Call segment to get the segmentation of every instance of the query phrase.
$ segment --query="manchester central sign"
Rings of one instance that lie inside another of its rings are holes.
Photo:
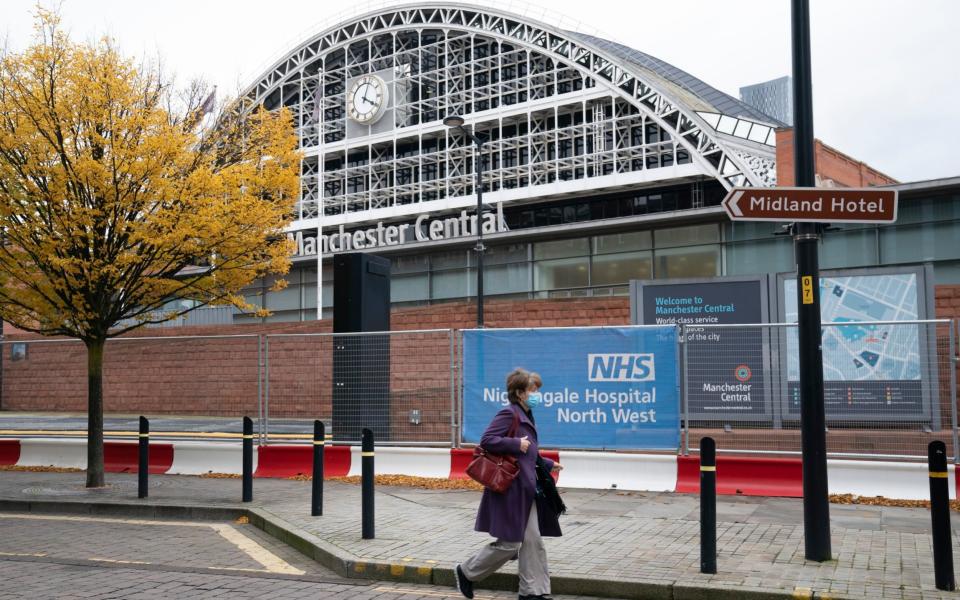
[[[731,220],[805,222],[827,223],[832,222],[889,223],[896,221],[897,213],[897,191],[872,188],[785,188],[735,188],[723,199],[723,205]]]
[[[392,247],[410,243],[449,240],[477,236],[478,227],[482,228],[483,235],[508,231],[503,215],[502,204],[497,203],[496,212],[485,213],[479,223],[476,215],[469,215],[466,209],[456,216],[431,219],[431,214],[420,214],[414,222],[385,225],[382,221],[377,223],[375,227],[346,231],[343,224],[335,231],[318,236],[302,231],[288,233],[288,237],[296,243],[294,257],[316,256],[318,248],[325,255],[360,250]]]

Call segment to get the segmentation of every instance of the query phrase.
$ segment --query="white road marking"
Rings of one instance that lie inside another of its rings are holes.
[[[209,527],[210,524],[204,523],[181,521],[168,521],[98,517],[55,515],[44,515],[0,513],[0,519],[44,520],[57,521],[75,521],[84,522],[117,523],[136,525],[158,525],[173,526],[196,527]]]
[[[219,533],[223,538],[232,543],[238,548],[266,568],[269,572],[300,575],[305,574],[303,570],[297,569],[251,539],[243,534],[231,525],[213,524],[209,526]]]
[[[211,523],[203,523],[184,521],[169,521],[79,516],[53,515],[43,515],[0,513],[0,519],[9,519],[109,523],[119,523],[131,525],[164,526],[195,527],[212,529],[229,542],[260,564],[264,566],[267,572],[300,575],[305,574],[303,570],[297,569],[239,531],[231,525]],[[134,561],[124,561],[96,558],[90,558],[96,561],[138,564],[150,564]],[[13,556],[23,556],[20,554],[7,554]],[[254,569],[233,569],[255,571]],[[223,567],[208,567],[218,569]]]

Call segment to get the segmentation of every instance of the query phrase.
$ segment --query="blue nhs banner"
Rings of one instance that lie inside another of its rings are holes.
[[[677,449],[679,442],[680,413],[677,332],[675,326],[650,326],[644,327],[467,330],[463,332],[464,387],[462,436],[465,442],[477,443],[494,415],[508,403],[505,380],[509,372],[518,367],[539,373],[543,380],[543,403],[533,410],[541,446],[548,447],[599,449]]]

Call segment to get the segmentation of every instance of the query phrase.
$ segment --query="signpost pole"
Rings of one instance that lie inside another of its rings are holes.
[[[799,358],[805,547],[806,559],[820,562],[832,559],[830,532],[827,469],[819,279],[818,248],[822,227],[819,223],[794,223],[793,229],[797,267]],[[792,0],[792,37],[794,93],[794,128],[795,182],[796,187],[815,187],[815,168],[811,78],[809,0]]]

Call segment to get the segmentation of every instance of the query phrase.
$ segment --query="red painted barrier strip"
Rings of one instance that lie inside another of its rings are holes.
[[[467,449],[461,448],[459,449],[451,449],[451,469],[449,479],[469,479],[465,472],[466,469],[472,459],[473,453],[473,449]]]
[[[104,445],[104,466],[105,472],[116,473],[138,473],[138,443],[106,441]],[[149,474],[164,474],[171,468],[173,461],[173,443],[151,443],[149,455]]]
[[[473,448],[468,449],[451,449],[451,469],[449,479],[469,479],[465,472],[467,467],[471,461],[473,456]],[[559,463],[559,451],[543,451],[539,454],[544,457]],[[554,474],[555,481],[559,476]]]
[[[11,465],[16,465],[19,460],[20,452],[20,441],[15,439],[5,439],[0,441],[0,465],[6,466]]]
[[[254,476],[260,478],[285,478],[312,474],[313,445],[265,445],[258,448],[257,469]],[[324,478],[345,476],[349,473],[351,461],[350,446],[329,446],[324,446]]]
[[[738,495],[788,497],[802,497],[802,461],[798,458],[772,458],[719,456],[717,460],[717,493],[725,495]],[[699,493],[699,458],[691,456],[679,456],[678,461],[678,469],[677,492]]]

